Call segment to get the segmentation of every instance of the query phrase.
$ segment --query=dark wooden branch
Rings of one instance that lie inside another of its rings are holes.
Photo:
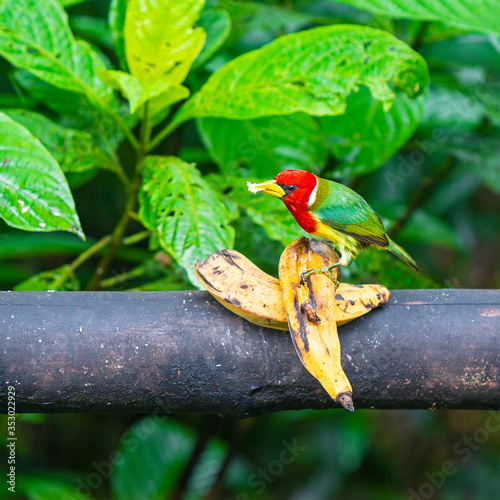
[[[337,407],[299,361],[288,333],[257,327],[229,312],[204,292],[127,293],[123,292],[0,292],[0,378],[1,388],[0,411],[7,411],[7,386],[16,387],[16,412],[206,412],[238,417],[254,416],[281,410]],[[393,292],[390,303],[339,329],[343,365],[353,387],[355,408],[421,408],[500,409],[500,290],[417,290]]]

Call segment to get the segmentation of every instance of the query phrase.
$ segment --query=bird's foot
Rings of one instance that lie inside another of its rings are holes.
[[[337,287],[339,287],[339,282],[332,272],[332,268],[331,266],[327,266],[319,269],[310,269],[305,272],[301,273],[301,280],[304,284],[308,278],[313,274],[324,274],[330,278],[336,286]]]

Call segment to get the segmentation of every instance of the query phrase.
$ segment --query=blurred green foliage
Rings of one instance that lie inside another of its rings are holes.
[[[280,251],[301,232],[279,200],[248,194],[245,181],[273,178],[282,168],[303,168],[350,185],[365,197],[380,215],[391,235],[415,257],[425,272],[419,276],[385,252],[365,251],[342,276],[346,281],[383,283],[390,288],[500,287],[500,205],[500,7],[489,0],[410,0],[406,2],[352,0],[200,1],[91,0],[0,1],[0,288],[23,290],[176,290],[198,286],[192,272],[193,262],[220,248],[233,245],[266,271],[275,274]],[[241,421],[190,415],[169,418],[116,415],[18,416],[18,496],[2,490],[0,498],[131,499],[176,498],[195,499],[306,499],[497,498],[500,472],[499,434],[481,432],[493,414],[477,412],[378,412],[302,411]],[[0,421],[1,463],[6,464],[5,417]],[[198,455],[188,476],[184,472],[194,449]],[[76,233],[47,232],[60,229]],[[87,240],[77,238],[82,229]]]

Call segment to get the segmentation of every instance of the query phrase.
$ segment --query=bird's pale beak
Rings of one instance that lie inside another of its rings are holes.
[[[272,180],[260,183],[255,183],[247,182],[247,186],[249,191],[253,193],[262,192],[278,198],[283,198],[286,194],[282,188],[277,184],[276,180]]]

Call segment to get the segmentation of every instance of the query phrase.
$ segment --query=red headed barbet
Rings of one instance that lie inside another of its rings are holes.
[[[341,257],[337,263],[321,269],[311,269],[302,275],[303,281],[312,274],[326,273],[338,286],[338,282],[331,272],[334,267],[349,266],[362,250],[370,246],[389,251],[416,270],[420,271],[418,264],[405,250],[389,238],[379,216],[362,197],[349,188],[341,184],[320,178],[310,172],[299,170],[284,170],[273,180],[260,183],[247,183],[249,191],[255,193],[262,192],[281,199],[301,228],[313,236],[333,242],[338,247]]]

